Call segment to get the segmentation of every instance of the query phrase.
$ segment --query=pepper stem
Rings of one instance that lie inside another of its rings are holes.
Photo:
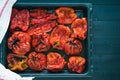
[[[60,46],[60,42],[55,42],[54,46],[52,47],[54,48],[58,46]]]

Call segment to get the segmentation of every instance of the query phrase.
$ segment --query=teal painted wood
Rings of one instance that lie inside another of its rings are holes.
[[[120,0],[75,0],[56,0],[18,0],[17,4],[18,3],[35,3],[39,2],[44,3],[78,3],[78,2],[87,3],[85,2],[92,3],[93,5],[93,16],[92,14],[93,21],[94,35],[94,42],[93,46],[94,54],[92,57],[93,59],[93,73],[92,77],[86,77],[88,78],[82,77],[81,78],[75,77],[60,77],[56,78],[52,77],[38,77],[34,80],[57,80],[55,79],[60,80],[64,79],[67,80],[120,80],[119,73],[120,75],[120,64],[119,60],[120,56]]]
[[[94,30],[94,50],[96,55],[99,55],[99,54],[96,53],[100,53],[100,55],[112,55],[114,56],[115,55],[119,55],[120,57],[119,51],[120,53],[119,48],[120,50],[120,41],[119,43],[120,37],[120,25],[119,21],[95,21],[93,22]]]
[[[102,5],[100,4],[105,5],[119,5],[120,4],[120,0],[87,0],[87,2],[90,2],[94,4],[92,5]]]
[[[110,20],[108,21],[95,21],[93,22],[94,30],[94,44],[93,48],[94,52],[93,59],[93,67],[94,65],[93,69],[94,71],[93,76],[93,80],[120,80],[119,73],[120,75],[120,65],[119,61],[120,55],[120,41],[119,43],[120,39],[120,21],[114,21]],[[114,13],[113,16],[115,16]]]
[[[93,20],[96,21],[120,21],[120,5],[93,5]]]
[[[18,0],[19,3],[29,3],[27,2],[32,3],[39,3],[37,2],[44,3],[90,3],[100,5],[98,4],[103,4],[107,5],[105,4],[110,5],[119,5],[120,3],[120,1],[118,0]]]

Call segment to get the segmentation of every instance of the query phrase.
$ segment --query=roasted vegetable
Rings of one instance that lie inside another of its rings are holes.
[[[45,52],[49,50],[50,46],[50,41],[49,43],[50,36],[46,33],[41,33],[33,35],[32,44],[32,45],[35,49],[35,51],[40,52]]]
[[[56,22],[54,21],[49,21],[44,24],[36,24],[34,25],[30,28],[29,28],[27,32],[28,32],[28,34],[32,36],[32,35],[37,34],[43,32],[49,32],[56,26]]]
[[[29,26],[30,20],[29,21],[30,17],[29,12],[28,10],[22,10],[18,12],[16,11],[17,12],[15,16],[12,16],[12,17],[11,21],[12,19],[10,27],[10,31],[13,32],[17,29],[21,30],[22,31],[27,31],[27,30]]]
[[[13,54],[8,54],[7,59],[8,63],[8,67],[11,69],[9,70],[16,71],[14,70],[19,71],[25,71],[23,70],[27,69],[27,67],[28,67],[26,63],[27,61],[27,57],[25,56],[23,56],[15,54],[11,53]]]
[[[85,58],[77,56],[73,56],[69,58],[68,65],[68,69],[73,72],[78,73],[82,73],[85,67],[86,60],[85,59]]]
[[[12,50],[13,52],[17,54],[22,55],[26,54],[30,49],[31,48],[30,43],[30,37],[27,33],[18,31],[14,33],[13,33],[11,37],[9,37],[8,42],[8,48]]]
[[[63,24],[70,24],[77,18],[77,14],[76,16],[74,9],[67,7],[61,7],[57,9],[55,10],[57,11],[55,11],[58,17],[57,18],[58,23]]]
[[[66,63],[63,57],[58,53],[54,52],[50,52],[47,56],[47,68],[49,71],[56,72],[63,71],[61,70],[65,67],[64,66]]]
[[[47,10],[46,10],[39,8],[37,9],[33,9],[31,13],[30,12],[30,16],[32,16],[34,18],[41,18],[45,15],[47,14]]]
[[[80,53],[82,50],[82,44],[79,40],[71,38],[69,39],[68,40],[65,44],[64,49],[66,53],[66,54],[71,55],[76,55],[80,54]]]
[[[56,20],[55,22],[56,17],[55,14],[50,14],[46,12],[48,11],[43,9],[37,8],[39,9],[33,9],[31,14],[29,14],[33,17],[32,18],[31,22],[32,26],[27,32],[31,35],[37,34],[43,32],[50,32],[56,25]]]
[[[86,39],[87,29],[87,25],[88,27],[86,18],[80,18],[82,19],[77,19],[73,22],[71,26],[72,26],[73,30],[73,35],[71,36],[76,38],[77,37],[83,40]]]
[[[30,69],[31,69],[35,71],[41,71],[46,68],[46,56],[45,55],[41,53],[31,52],[28,57],[28,62],[27,62]]]
[[[33,18],[31,21],[33,25],[36,24],[44,24],[48,22],[56,19],[56,16],[53,14],[47,14],[43,16],[41,14],[41,18],[39,18],[39,15],[37,18]]]
[[[63,50],[64,49],[64,45],[69,37],[71,33],[71,30],[66,26],[62,25],[58,25],[57,27],[53,29],[52,34],[51,32],[50,42],[53,47],[58,49],[59,50]]]

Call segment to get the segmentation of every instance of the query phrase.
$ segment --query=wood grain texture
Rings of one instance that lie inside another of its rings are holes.
[[[120,21],[120,5],[93,5],[93,20],[96,21]]]
[[[120,55],[120,41],[119,43],[120,39],[120,21],[114,21],[110,20],[112,21],[93,21],[94,31],[94,43],[93,50],[94,48],[93,63],[93,80],[119,80],[120,78],[119,76],[120,72],[119,73],[120,69],[120,65],[119,61]]]

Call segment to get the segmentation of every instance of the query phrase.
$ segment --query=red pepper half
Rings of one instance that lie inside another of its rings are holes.
[[[50,36],[46,33],[41,33],[33,35],[32,44],[32,45],[35,49],[35,51],[40,52],[45,52],[49,50],[50,46],[50,41],[49,43]]]
[[[71,26],[72,26],[73,30],[73,34],[72,37],[77,37],[83,40],[86,39],[87,29],[87,25],[88,27],[86,18],[80,18],[82,19],[77,19],[73,22]]]
[[[22,31],[27,31],[27,30],[29,26],[30,22],[29,18],[30,19],[29,11],[27,10],[20,10],[22,11],[18,11],[17,13],[13,18],[12,20],[11,18],[12,22],[11,20],[10,31],[13,32],[17,30],[15,29],[18,29]],[[13,15],[13,14],[12,13],[12,15]]]
[[[41,71],[46,68],[46,56],[45,55],[41,53],[31,52],[28,57],[28,62],[27,62],[30,69],[36,71]]]
[[[82,44],[79,40],[75,39],[71,39],[73,38],[69,39],[68,40],[65,45],[64,48],[64,49],[66,53],[66,54],[71,55],[76,55],[80,54],[80,53],[82,50]]]
[[[77,15],[75,13],[74,9],[73,9],[69,7],[61,7],[57,9],[55,10],[57,11],[55,11],[58,17],[57,18],[58,23],[63,24],[71,24],[77,17]]]
[[[16,31],[18,32],[14,32],[12,35],[12,36],[9,37],[8,42],[8,48],[10,49],[15,53],[20,55],[24,55],[31,49],[30,42],[30,38],[29,34],[25,33],[26,32]]]
[[[68,65],[68,69],[72,71],[72,72],[81,73],[82,73],[85,67],[86,60],[85,59],[85,58],[77,56],[73,56],[69,58]]]
[[[27,66],[28,68],[26,61],[27,63],[27,57],[25,56],[23,56],[15,54],[11,53],[13,54],[8,54],[7,58],[8,64],[8,68],[9,66],[10,70],[15,71],[15,70],[20,71],[25,71],[23,70],[27,69]]]
[[[54,52],[50,52],[47,56],[47,68],[49,71],[56,72],[62,71],[62,70],[64,67],[66,63],[63,57],[58,53]]]
[[[50,38],[50,42],[53,47],[58,49],[59,50],[63,50],[64,48],[64,46],[71,33],[71,29],[70,31],[69,27],[63,25],[59,25],[55,28],[54,28],[51,34]]]

